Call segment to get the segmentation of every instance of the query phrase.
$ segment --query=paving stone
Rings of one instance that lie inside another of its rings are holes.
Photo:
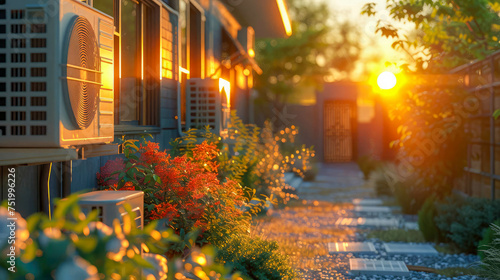
[[[365,199],[355,198],[357,199],[353,199],[352,203],[357,206],[378,206],[383,205],[383,201],[380,199]]]
[[[390,213],[392,212],[391,208],[384,206],[355,206],[354,209],[355,212],[377,213]]]
[[[399,219],[393,218],[339,218],[335,224],[336,226],[359,227],[372,227],[377,228],[381,227],[398,228],[400,223]]]
[[[284,174],[284,178],[286,183],[290,182],[295,176],[296,175],[292,172],[285,172]]]
[[[421,244],[399,243],[384,243],[384,247],[386,251],[389,255],[401,255],[405,254],[422,255],[438,255],[438,253],[435,248],[430,245],[426,244]]]
[[[295,189],[299,189],[300,188],[303,181],[304,180],[300,177],[294,177],[288,184]]]
[[[417,222],[405,222],[404,224],[404,228],[408,230],[419,230],[419,226]]]
[[[372,260],[364,259],[352,258],[349,260],[350,266],[350,272],[355,275],[383,275],[406,276],[410,276],[410,272],[404,262],[400,261],[392,261]]]
[[[332,243],[328,243],[328,247],[329,251],[330,254],[345,253],[355,253],[372,254],[376,254],[377,252],[372,242],[334,242]]]

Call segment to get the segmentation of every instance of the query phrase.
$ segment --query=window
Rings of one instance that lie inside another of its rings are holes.
[[[205,58],[204,47],[204,32],[205,20],[203,15],[203,11],[201,8],[187,0],[179,0],[179,7],[180,43],[180,64],[181,98],[181,119],[185,121],[185,109],[186,103],[185,88],[187,79],[194,78],[204,78],[204,62]]]
[[[187,70],[189,61],[188,56],[188,50],[189,50],[188,46],[189,42],[188,40],[189,28],[188,24],[189,18],[189,11],[188,7],[189,7],[188,3],[184,0],[179,0],[179,14],[180,36],[181,41],[180,44],[180,66]]]
[[[140,19],[140,7],[139,3],[132,0],[121,0],[121,77],[120,114],[120,120],[128,122],[137,122],[133,124],[138,124],[139,120],[139,106],[141,74],[140,47],[141,40]]]
[[[189,69],[191,78],[202,78],[203,69],[204,63],[204,46],[203,42],[204,36],[204,29],[203,31],[204,24],[202,19],[202,15],[201,11],[196,8],[192,3],[190,6],[189,23],[189,54],[190,52],[189,59]]]
[[[115,21],[114,45],[115,51],[114,65],[115,77],[114,89],[115,107],[115,124],[123,124],[155,126],[159,126],[160,74],[160,27],[158,23],[160,19],[160,7],[151,0],[93,0],[93,6],[105,13],[114,17]]]
[[[142,55],[143,65],[143,80],[141,103],[141,125],[147,125],[160,126],[160,121],[160,44],[161,37],[160,34],[160,27],[158,23],[160,20],[160,12],[159,7],[152,3],[145,2],[142,6],[144,18],[143,21],[143,42],[144,50]]]

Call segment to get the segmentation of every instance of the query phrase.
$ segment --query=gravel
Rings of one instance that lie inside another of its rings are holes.
[[[373,190],[363,187],[364,182],[355,164],[333,164],[320,166],[320,171],[315,182],[303,182],[298,189],[298,194],[301,199],[307,200],[302,209],[293,207],[271,211],[269,220],[265,220],[257,224],[254,232],[266,238],[280,242],[293,250],[287,252],[291,255],[303,254],[309,252],[308,256],[296,258],[294,262],[298,272],[302,274],[302,279],[314,280],[325,279],[341,280],[346,279],[393,279],[418,280],[422,279],[435,280],[463,280],[482,279],[476,276],[464,276],[448,278],[434,273],[410,271],[410,277],[366,275],[356,276],[349,272],[349,258],[357,258],[404,261],[407,265],[420,266],[437,269],[452,267],[468,267],[475,264],[479,261],[479,257],[475,255],[458,254],[418,255],[388,255],[385,251],[382,241],[366,238],[368,229],[359,230],[351,228],[341,228],[335,227],[335,223],[339,217],[356,218],[360,216],[352,211],[352,204],[342,204],[338,208],[324,203],[350,202],[355,198],[368,198],[373,197]],[[355,253],[330,255],[326,253],[328,242],[362,242],[365,241],[373,242],[378,254],[361,254]],[[380,214],[375,216],[390,218],[399,218],[401,227],[406,222],[417,222],[417,216],[395,214],[399,212],[395,206],[393,214]]]
[[[469,275],[451,278],[432,273],[424,272],[410,271],[411,276],[407,277],[384,275],[368,275],[354,276],[349,271],[349,258],[357,258],[396,261],[402,261],[409,265],[421,266],[430,268],[441,269],[449,267],[467,267],[479,261],[478,257],[474,255],[468,255],[462,254],[456,255],[440,254],[435,256],[409,255],[394,255],[390,256],[385,253],[381,242],[374,240],[368,240],[373,242],[379,254],[360,254],[354,253],[342,254],[338,254],[327,256],[317,256],[318,262],[331,262],[332,266],[322,269],[317,269],[316,271],[304,270],[300,272],[304,274],[304,279],[413,279],[443,280],[446,279],[460,280],[471,279],[481,279],[478,277]]]

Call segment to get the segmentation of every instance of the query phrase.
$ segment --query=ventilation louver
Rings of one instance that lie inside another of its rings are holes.
[[[100,56],[96,38],[90,22],[85,18],[80,16],[75,18],[70,28],[68,44],[66,71],[65,75],[67,80],[67,94],[73,114],[73,120],[80,129],[87,128],[92,122],[96,114],[99,92],[101,87]]]
[[[212,132],[223,137],[227,134],[227,123],[229,119],[230,111],[229,96],[230,98],[230,87],[223,84],[225,80],[219,79],[206,79],[195,78],[187,80],[186,91],[186,129],[202,129],[208,126]]]

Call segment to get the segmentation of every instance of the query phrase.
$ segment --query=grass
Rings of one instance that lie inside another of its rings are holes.
[[[426,242],[422,234],[419,230],[414,230],[394,229],[389,230],[375,230],[368,233],[367,238],[373,238],[378,239],[384,242],[412,242],[417,243],[422,242]]]
[[[450,268],[438,269],[437,272],[438,274],[443,276],[452,278],[453,277],[458,277],[468,275],[477,275],[478,273],[477,269],[470,267],[448,267]]]
[[[454,245],[450,243],[448,244],[441,244],[434,246],[437,251],[441,253],[448,254],[459,254],[464,253]]]

